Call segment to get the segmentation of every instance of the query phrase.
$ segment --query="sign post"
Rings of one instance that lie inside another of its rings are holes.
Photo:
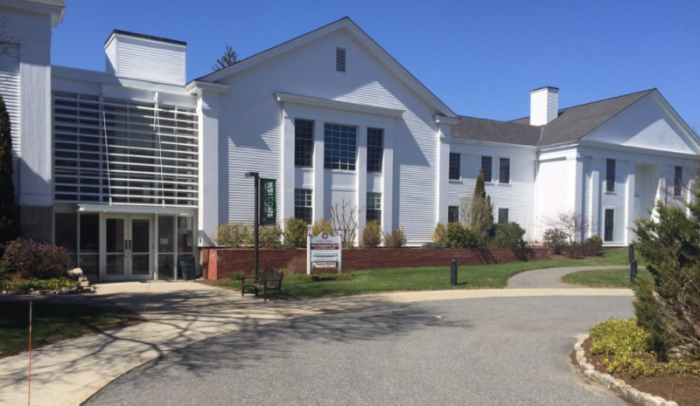
[[[337,268],[339,272],[342,270],[342,244],[340,236],[331,236],[328,232],[323,232],[318,236],[309,235],[307,239],[307,274],[311,275],[311,268]]]

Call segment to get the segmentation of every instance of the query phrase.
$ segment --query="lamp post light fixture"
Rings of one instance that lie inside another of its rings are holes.
[[[259,221],[260,223],[259,214],[259,188],[260,178],[258,172],[246,172],[245,175],[246,178],[254,178],[254,191],[255,195],[254,200],[254,264],[254,273],[257,278],[259,271]]]

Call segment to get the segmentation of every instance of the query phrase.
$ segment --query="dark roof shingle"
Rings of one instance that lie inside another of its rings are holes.
[[[492,142],[523,145],[537,146],[540,135],[541,128],[524,124],[511,122],[507,122],[464,116],[459,116],[459,123],[452,130],[451,134],[453,138]]]
[[[543,127],[542,137],[539,145],[543,146],[577,141],[636,102],[656,89],[650,89],[643,91],[567,108],[559,110],[558,117]],[[509,122],[516,124],[529,125],[529,116]]]

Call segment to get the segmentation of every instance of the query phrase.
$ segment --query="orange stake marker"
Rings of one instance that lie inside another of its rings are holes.
[[[31,404],[31,363],[32,357],[31,359],[32,347],[32,300],[29,303],[29,359],[28,382],[28,406],[32,405]]]

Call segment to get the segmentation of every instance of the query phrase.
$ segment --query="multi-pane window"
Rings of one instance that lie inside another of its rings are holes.
[[[510,183],[510,159],[508,158],[500,158],[499,161],[499,183],[507,184]]]
[[[311,224],[313,220],[313,216],[312,207],[313,203],[312,198],[312,190],[308,189],[295,189],[294,200],[294,217],[303,220],[307,222],[307,224]]]
[[[604,241],[613,241],[614,233],[614,209],[605,209],[604,228]]]
[[[461,164],[461,155],[457,153],[450,153],[449,158],[449,179],[454,180],[460,180]]]
[[[324,124],[324,167],[327,169],[356,170],[357,136],[357,128],[349,126],[334,124]]]
[[[344,48],[337,47],[336,50],[336,71],[339,72],[346,72],[346,49]]]
[[[383,152],[383,129],[369,128],[367,130],[367,172],[382,172]]]
[[[508,223],[509,219],[509,209],[507,208],[499,208],[498,211],[498,223],[501,224]]]
[[[683,178],[682,167],[678,166],[677,165],[674,169],[674,197],[681,197],[682,193]]]
[[[300,167],[313,167],[312,163],[314,144],[314,121],[301,119],[295,119],[295,166]]]
[[[484,175],[484,181],[487,182],[491,182],[492,180],[492,157],[485,156],[481,156],[481,169]]]
[[[381,225],[381,193],[371,192],[367,192],[366,215],[366,221],[376,221]]]
[[[613,159],[606,159],[606,192],[615,192],[616,167],[616,161]]]
[[[457,206],[448,206],[448,222],[450,223],[455,222],[459,222],[459,207]]]

